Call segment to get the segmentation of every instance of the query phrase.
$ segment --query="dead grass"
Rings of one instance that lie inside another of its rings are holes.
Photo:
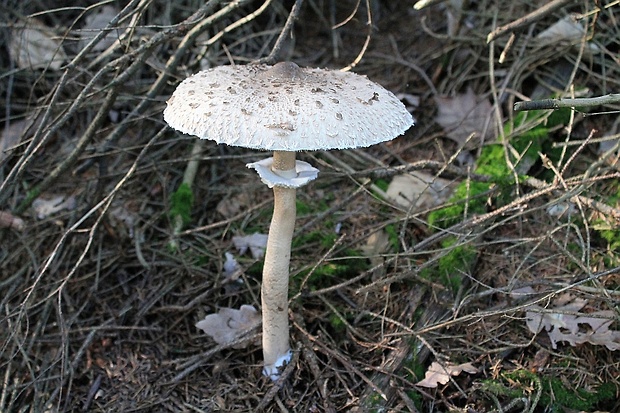
[[[513,122],[512,104],[523,97],[587,91],[592,96],[618,92],[618,12],[612,1],[573,1],[517,31],[509,48],[509,33],[487,44],[488,33],[536,10],[548,2],[472,2],[461,14],[459,27],[449,28],[446,4],[414,12],[411,2],[371,1],[372,27],[367,24],[366,2],[305,1],[289,38],[277,42],[294,2],[273,0],[261,15],[253,15],[263,2],[154,2],[129,1],[112,33],[121,35],[121,43],[109,49],[77,55],[85,14],[102,6],[86,0],[68,9],[62,1],[7,3],[0,5],[1,110],[4,129],[0,167],[0,210],[24,221],[21,231],[16,220],[0,231],[0,412],[106,411],[138,412],[283,411],[299,412],[374,411],[517,411],[527,399],[527,411],[563,411],[560,390],[575,400],[604,386],[619,394],[617,354],[600,345],[560,346],[554,350],[544,331],[535,336],[525,326],[525,308],[532,303],[547,307],[563,293],[588,300],[586,311],[613,310],[618,324],[618,169],[613,160],[602,161],[589,139],[615,134],[617,113],[574,114],[566,124],[553,130],[545,151],[560,151],[564,141],[587,141],[559,157],[554,171],[537,162],[528,173],[531,178],[509,188],[510,199],[499,200],[497,187],[484,199],[485,213],[465,213],[459,223],[444,229],[428,226],[428,210],[402,210],[377,195],[376,188],[402,170],[423,169],[458,183],[485,179],[449,162],[460,149],[434,122],[436,96],[463,93],[470,88],[494,105],[488,123],[500,126]],[[322,170],[320,178],[299,193],[301,205],[291,268],[291,312],[294,358],[282,383],[273,384],[262,376],[258,330],[239,339],[244,349],[216,345],[194,327],[195,322],[219,307],[260,306],[260,263],[241,257],[240,282],[222,280],[224,253],[232,250],[231,236],[267,231],[272,196],[243,165],[260,155],[252,151],[206,144],[201,153],[190,225],[177,237],[178,251],[169,249],[173,225],[169,214],[170,198],[181,182],[194,140],[167,129],[162,119],[163,104],[179,81],[204,66],[248,62],[267,57],[277,43],[281,58],[312,66],[350,66],[396,92],[419,96],[416,127],[391,143],[357,151],[300,154]],[[9,59],[9,39],[30,15],[49,27],[70,58],[61,69],[24,69]],[[540,46],[533,37],[569,12],[583,15],[588,39],[600,49],[593,54],[580,39]],[[431,361],[475,364],[479,374],[462,374],[434,390],[415,386]],[[459,246],[473,252],[476,260],[451,263],[456,285],[445,285],[435,269]],[[389,233],[390,244],[371,258],[360,253],[371,234]],[[33,200],[71,199],[70,207],[36,217]],[[577,208],[570,220],[547,214],[547,206],[569,198]],[[32,127],[8,141],[8,126],[26,118]],[[620,408],[613,397],[590,407],[608,412]],[[529,286],[536,292],[521,298],[511,291]],[[564,387],[549,387],[553,377],[559,377]],[[599,112],[618,110],[618,106],[595,109]]]

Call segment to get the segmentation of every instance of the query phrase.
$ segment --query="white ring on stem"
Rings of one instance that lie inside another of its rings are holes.
[[[305,185],[309,182],[317,178],[319,170],[310,165],[309,163],[297,160],[295,166],[296,176],[292,178],[286,178],[272,171],[273,157],[271,157],[260,161],[246,164],[247,167],[256,170],[264,184],[271,188],[275,186],[287,188],[299,188]]]

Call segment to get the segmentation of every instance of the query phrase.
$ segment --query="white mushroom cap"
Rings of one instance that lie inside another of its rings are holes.
[[[321,69],[304,69],[289,61],[274,65],[222,66],[197,73],[181,83],[168,101],[164,114],[165,122],[181,132],[235,146],[276,151],[296,151],[364,147],[390,140],[406,131],[415,122],[403,104],[388,90],[362,76],[351,73]]]

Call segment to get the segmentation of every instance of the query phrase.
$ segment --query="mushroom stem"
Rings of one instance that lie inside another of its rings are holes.
[[[296,189],[274,186],[274,208],[265,255],[261,295],[262,302],[263,333],[262,338],[264,361],[264,368],[263,373],[275,381],[279,376],[278,368],[286,364],[290,359],[288,309],[288,296],[289,268],[291,253],[291,246],[296,216]],[[295,152],[275,151],[273,159],[272,171],[279,175],[290,178],[295,176]]]

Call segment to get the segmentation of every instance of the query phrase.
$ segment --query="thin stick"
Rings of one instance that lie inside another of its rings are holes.
[[[100,106],[97,113],[86,130],[77,142],[72,152],[61,161],[52,171],[48,172],[45,178],[31,189],[15,211],[19,214],[23,213],[40,194],[44,190],[52,187],[53,183],[75,162],[83,150],[90,142],[95,133],[106,118],[110,109],[115,101],[118,91],[115,89],[110,89],[103,103]]]
[[[573,0],[554,0],[540,7],[534,11],[512,22],[497,28],[487,35],[487,43],[489,43],[501,36],[512,32],[518,29],[528,25],[538,20],[559,8],[564,6]]]
[[[356,66],[360,62],[366,51],[370,42],[372,34],[373,27],[372,22],[372,17],[371,8],[368,0],[366,0],[367,20],[366,24],[368,28],[368,32],[364,43],[361,50],[353,61],[347,66],[341,69],[341,71],[345,72],[350,70]]]
[[[13,168],[9,175],[0,186],[0,194],[9,182],[16,182],[27,166],[34,158],[33,154],[49,140],[53,134],[63,126],[68,120],[73,118],[78,110],[87,99],[92,99],[91,92],[104,75],[127,63],[132,62],[128,68],[123,69],[122,73],[106,85],[107,95],[94,120],[81,137],[78,143],[71,153],[48,175],[44,181],[32,189],[16,210],[19,213],[24,211],[43,189],[49,188],[58,177],[71,166],[81,153],[84,148],[91,142],[100,124],[108,114],[105,108],[113,105],[123,82],[130,78],[143,64],[147,54],[152,53],[154,47],[177,34],[184,28],[197,23],[203,16],[203,10],[205,6],[174,28],[165,30],[155,35],[145,44],[132,53],[127,53],[104,66],[92,77],[62,116],[51,125],[46,125],[46,118],[54,103],[69,80],[69,72],[77,64],[75,60],[68,65],[57,85],[56,90],[41,121],[41,125],[32,139],[32,143],[26,151],[29,155],[20,162],[19,167]],[[130,113],[125,122],[121,123],[113,133],[112,138],[120,135],[116,133],[120,127],[126,129],[130,122],[126,121],[131,117]],[[151,101],[148,95],[138,106]],[[96,90],[93,94],[101,92]],[[40,134],[44,135],[38,138]]]
[[[277,395],[277,394],[287,381],[287,379],[292,373],[294,368],[297,364],[299,360],[299,355],[301,347],[301,343],[298,345],[296,350],[293,354],[291,362],[286,366],[281,375],[273,386],[268,390],[263,398],[255,410],[258,412],[264,411],[264,410],[271,402]]]
[[[419,0],[419,1],[415,3],[413,7],[414,7],[415,10],[419,10],[442,2],[446,0]]]
[[[592,107],[620,103],[620,94],[609,94],[607,95],[589,98],[577,98],[555,99],[545,99],[541,100],[516,102],[514,105],[514,111],[544,110],[549,109],[572,108],[579,108]]]
[[[270,4],[272,0],[266,0],[257,10],[240,19],[237,20],[226,27],[208,40],[205,45],[208,47],[211,46],[221,39],[223,36],[244,25],[250,22],[264,12]]]
[[[291,30],[293,24],[297,18],[301,9],[301,5],[303,4],[303,0],[296,0],[295,4],[292,7],[286,22],[269,55],[263,58],[257,60],[256,63],[267,63],[272,64],[276,62],[287,37]]]

